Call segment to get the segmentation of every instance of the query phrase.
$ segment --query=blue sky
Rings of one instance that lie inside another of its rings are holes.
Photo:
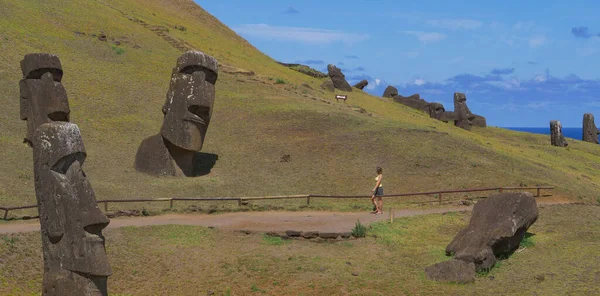
[[[281,62],[298,62],[326,72],[327,63],[335,64],[343,70],[350,83],[365,79],[370,80],[366,92],[380,96],[387,85],[393,85],[405,96],[418,93],[427,101],[443,103],[447,110],[453,110],[452,96],[455,91],[465,93],[470,110],[486,117],[489,125],[504,127],[548,127],[550,119],[560,120],[564,127],[581,127],[584,113],[591,113],[600,119],[600,17],[596,16],[600,8],[600,1],[496,1],[390,1],[386,0],[334,1],[274,1],[220,0],[197,3],[264,53]]]

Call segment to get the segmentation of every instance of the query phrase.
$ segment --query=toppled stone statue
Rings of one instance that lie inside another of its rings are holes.
[[[454,92],[454,107],[455,121],[455,125],[466,130],[471,130],[472,122],[475,118],[474,114],[472,114],[468,107],[466,103],[466,97],[464,93]]]
[[[333,92],[335,91],[335,88],[333,82],[332,83],[331,79],[326,79],[320,86],[321,88],[328,91]]]
[[[504,193],[493,195],[479,202],[474,206],[469,225],[458,233],[446,248],[446,254],[454,256],[452,260],[436,264],[425,269],[427,275],[430,279],[447,281],[470,282],[475,275],[475,271],[485,270],[493,267],[499,256],[508,255],[515,251],[524,237],[528,228],[537,220],[538,216],[537,204],[532,194],[527,192],[518,192],[514,193]]]
[[[471,121],[472,125],[482,127],[487,127],[486,118],[482,116],[474,114],[472,114],[476,117]]]
[[[389,98],[393,98],[393,97],[398,95],[398,91],[396,87],[389,85],[391,86],[386,87],[382,96],[382,97]]]
[[[427,107],[429,103],[422,99],[421,98],[419,94],[413,94],[413,95],[406,97],[399,95],[395,95],[392,97],[394,101],[405,105],[409,107],[427,112]]]
[[[82,169],[86,154],[79,129],[76,124],[65,122],[45,123],[38,127],[32,138],[35,184],[41,228],[44,263],[43,290],[42,296],[82,295],[107,295],[107,279],[112,273],[105,250],[105,241],[102,231],[109,223],[109,219],[98,208],[93,190]]]
[[[584,141],[598,144],[598,135],[600,134],[600,130],[596,127],[594,120],[594,116],[593,115],[589,113],[585,113],[583,119],[583,131],[582,140]]]
[[[41,230],[44,266],[42,296],[72,295],[107,295],[107,278],[112,272],[105,251],[104,238],[101,231],[109,224],[109,219],[99,210],[92,188],[81,168],[86,156],[81,136],[77,125],[69,123],[69,107],[66,92],[61,83],[63,73],[59,58],[54,55],[43,53],[27,54],[21,62],[23,78],[20,82],[20,91],[21,119],[26,120],[28,128],[25,140],[33,149],[34,173],[34,180]]]
[[[360,81],[353,86],[354,87],[359,89],[362,90],[368,85],[368,81],[366,80],[362,80]]]
[[[27,54],[21,62],[21,67],[23,75],[23,79],[19,82],[20,94],[20,118],[27,121],[27,133],[24,139],[24,143],[28,143],[31,147],[31,140],[36,128],[42,124],[57,121],[63,121],[68,122],[70,112],[68,100],[66,92],[61,82],[63,75],[62,67],[59,58],[55,55],[44,53],[36,53],[32,54]]]
[[[344,75],[341,70],[334,65],[330,63],[327,67],[328,71],[328,75],[331,79],[335,88],[344,91],[352,92],[352,88],[346,80]]]
[[[431,103],[427,104],[426,108],[426,112],[429,114],[430,118],[435,118],[433,119],[441,120],[443,115],[444,115],[445,109],[443,105],[444,104],[433,102],[435,103]]]
[[[201,150],[209,124],[213,108],[213,104],[215,97],[215,85],[218,73],[218,65],[216,59],[199,51],[187,51],[178,58],[176,66],[172,72],[170,84],[162,111],[164,115],[164,119],[160,133],[144,139],[138,149],[135,160],[135,169],[151,175],[192,176],[197,176],[197,164],[200,156],[197,152]]]
[[[559,120],[552,120],[550,121],[551,139],[551,145],[560,147],[564,147],[568,146],[568,144],[563,135],[562,130],[562,126]]]

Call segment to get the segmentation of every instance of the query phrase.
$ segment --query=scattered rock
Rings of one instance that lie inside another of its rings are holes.
[[[177,25],[178,26],[174,26],[175,29],[182,31],[187,31],[187,28],[186,27]]]
[[[354,276],[358,276],[360,274],[357,272],[352,272],[353,277]]]
[[[103,41],[105,41],[106,43],[107,39],[107,35],[103,33],[102,33],[98,35],[98,40]]]
[[[280,162],[287,162],[291,161],[291,155],[287,154],[285,154],[281,157]]]
[[[360,82],[356,83],[353,87],[357,88],[361,90],[362,90],[368,85],[368,81],[366,80],[361,80]]]
[[[496,278],[494,276],[490,276],[488,277],[490,280],[494,280]]]
[[[318,232],[307,231],[309,232],[302,232],[301,236],[306,239],[311,239],[316,238],[320,235],[319,234]]]
[[[351,232],[342,232],[340,236],[345,239],[350,238],[351,236]]]
[[[384,91],[382,97],[391,98],[398,95],[398,91],[395,87],[391,86],[388,86]]]
[[[119,45],[121,45],[121,41],[117,40],[113,41],[114,44],[118,46]]]
[[[473,202],[469,200],[461,200],[461,204],[467,206],[472,206],[473,204]]]
[[[551,122],[550,120],[551,140],[551,145],[561,147],[566,147],[569,145],[568,144],[565,139],[562,132],[562,126],[559,120],[553,120]]]
[[[286,234],[287,236],[292,237],[300,237],[302,235],[302,231],[288,230],[287,229]]]
[[[534,278],[539,282],[543,282],[545,280],[545,276],[543,275],[536,275]]]
[[[345,263],[348,265],[352,265],[352,263],[348,261]]]
[[[75,36],[79,37],[87,35],[85,34],[87,33],[83,32],[76,31],[74,32]]]
[[[333,83],[334,87],[335,88],[344,91],[352,92],[352,88],[348,83],[345,78],[345,76],[339,68],[332,64],[329,64],[327,67],[328,71],[328,75]]]
[[[453,259],[451,260],[435,264],[431,266],[425,268],[425,272],[427,277],[432,280],[443,282],[469,283],[474,281],[475,275],[476,275],[474,263],[460,260]]]
[[[327,239],[336,239],[341,235],[338,233],[329,233],[319,232],[318,235],[320,238]]]

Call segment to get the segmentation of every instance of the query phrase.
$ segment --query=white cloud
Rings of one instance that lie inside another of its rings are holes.
[[[325,44],[337,42],[342,42],[351,44],[367,40],[370,36],[367,34],[360,34],[348,33],[340,31],[311,28],[297,27],[275,26],[264,24],[244,24],[233,29],[239,34],[249,36],[261,38],[291,41],[298,41],[308,43],[316,43]]]
[[[420,42],[425,43],[435,42],[440,41],[446,38],[446,35],[441,33],[434,32],[414,31],[400,31],[400,33],[414,36],[418,38]]]
[[[468,19],[443,19],[441,20],[427,20],[426,23],[431,26],[439,28],[454,30],[464,29],[467,30],[473,30],[481,27],[483,23],[481,21]]]
[[[529,46],[533,48],[535,48],[543,45],[547,42],[547,38],[545,36],[541,35],[537,35],[529,39]]]
[[[423,79],[419,78],[415,79],[412,82],[412,84],[419,86],[423,85],[427,82]]]

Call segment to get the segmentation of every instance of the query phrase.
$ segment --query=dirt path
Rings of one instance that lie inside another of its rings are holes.
[[[304,231],[335,232],[347,232],[353,228],[357,220],[366,225],[379,221],[389,219],[389,211],[382,215],[376,215],[368,213],[344,212],[308,212],[302,211],[296,212],[270,211],[268,212],[238,212],[219,214],[170,214],[146,217],[123,217],[111,219],[108,228],[116,228],[130,226],[169,225],[193,225],[218,228],[228,230],[247,230],[260,232],[293,230]],[[402,217],[451,212],[470,211],[473,206],[456,206],[428,209],[407,209],[394,211],[394,217]],[[39,231],[39,220],[30,220],[0,224],[0,234]],[[568,203],[568,201],[558,200],[537,201],[539,206]]]

